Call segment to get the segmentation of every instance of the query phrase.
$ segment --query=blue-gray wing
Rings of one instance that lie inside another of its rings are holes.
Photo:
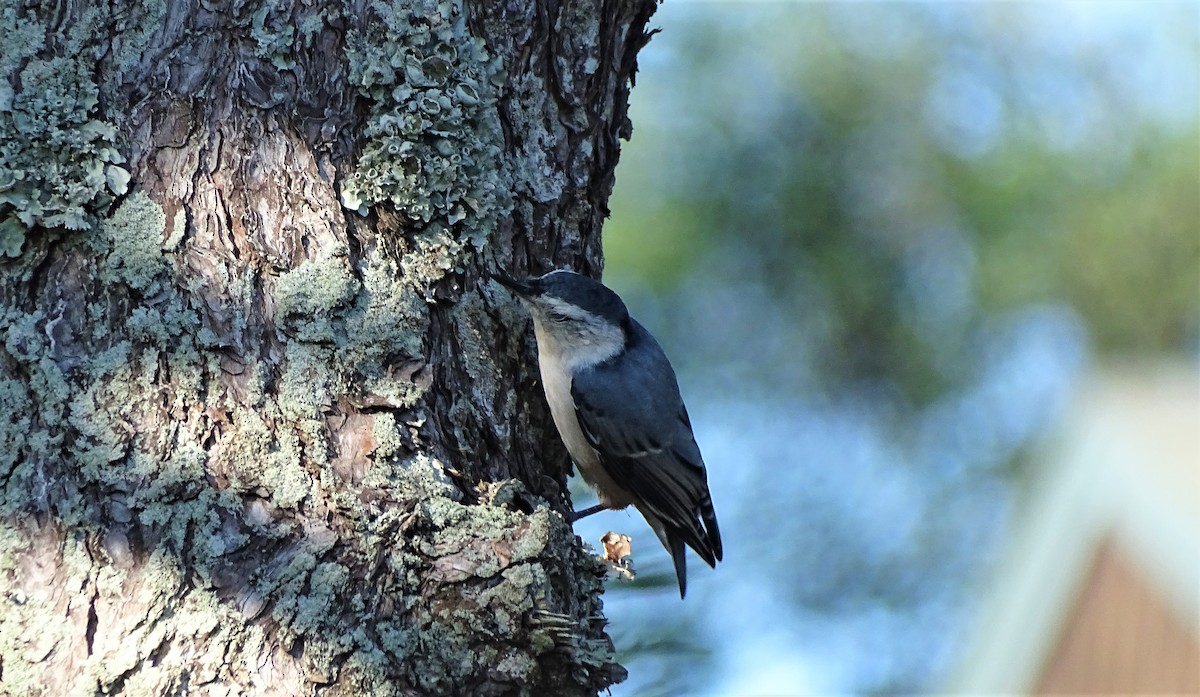
[[[704,464],[673,372],[664,353],[648,332],[634,322],[628,350],[612,360],[576,374],[571,388],[581,429],[592,447],[596,449],[607,473],[663,525],[667,538],[687,543],[712,567],[722,556],[720,535],[708,488]],[[683,588],[682,555],[671,549],[672,543],[664,540],[674,558]]]

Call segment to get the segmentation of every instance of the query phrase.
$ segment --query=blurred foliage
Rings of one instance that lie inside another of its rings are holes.
[[[705,694],[730,670],[738,690],[770,692],[782,685],[827,692],[912,692],[930,689],[952,659],[973,584],[1000,541],[1012,501],[1011,477],[1019,453],[1048,425],[1090,352],[1106,356],[1196,354],[1200,338],[1200,6],[1194,3],[670,3],[659,9],[663,31],[643,52],[632,107],[634,138],[624,149],[605,238],[607,278],[662,341],[678,369],[705,454],[729,555],[716,572],[697,570],[684,605],[653,581],[669,571],[645,529],[637,562],[652,579],[647,587],[613,586],[607,599],[618,647],[627,650],[632,681],[615,694]]]
[[[1146,113],[1125,72],[1135,68],[1105,45],[1049,41],[1050,23],[1073,20],[1020,5],[992,4],[969,10],[916,4],[829,5],[694,7],[678,13],[669,55],[651,58],[688,68],[657,82],[644,76],[635,93],[636,138],[624,154],[605,243],[609,268],[666,291],[707,258],[724,282],[761,281],[791,314],[823,313],[825,326],[805,329],[825,386],[857,382],[887,383],[922,405],[959,383],[973,366],[964,360],[973,329],[990,314],[1036,302],[1065,299],[1081,314],[1101,351],[1175,352],[1195,348],[1200,329],[1200,137],[1193,103],[1182,124]],[[1187,24],[1187,7],[1164,9],[1160,40],[1197,59],[1195,28]],[[1197,98],[1195,71],[1167,85],[1181,102]],[[733,44],[730,22],[755,38],[756,44]]]

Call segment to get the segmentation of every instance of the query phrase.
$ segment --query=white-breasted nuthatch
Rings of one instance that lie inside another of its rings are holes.
[[[553,420],[582,477],[598,493],[601,504],[576,515],[576,519],[603,509],[622,509],[632,504],[646,519],[672,557],[682,598],[686,593],[685,543],[712,567],[722,558],[722,545],[706,477],[706,471],[673,370],[663,350],[647,330],[634,320],[617,294],[599,282],[571,271],[559,270],[523,282],[495,275],[494,279],[515,292],[533,317],[542,382]]]

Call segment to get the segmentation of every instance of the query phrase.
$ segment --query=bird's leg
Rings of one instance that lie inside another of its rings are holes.
[[[571,524],[583,518],[604,510],[608,510],[609,506],[603,503],[600,503],[577,512],[571,512],[568,521]]]

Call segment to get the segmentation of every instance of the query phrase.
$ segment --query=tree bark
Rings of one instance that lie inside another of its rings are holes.
[[[566,460],[539,392],[526,319],[486,274],[497,267],[517,275],[564,266],[599,273],[600,239],[638,49],[645,44],[653,0],[590,3],[392,0],[120,3],[3,1],[0,34],[0,508],[0,693],[18,695],[131,694],[586,695],[623,679],[600,613],[601,570],[564,521]]]

